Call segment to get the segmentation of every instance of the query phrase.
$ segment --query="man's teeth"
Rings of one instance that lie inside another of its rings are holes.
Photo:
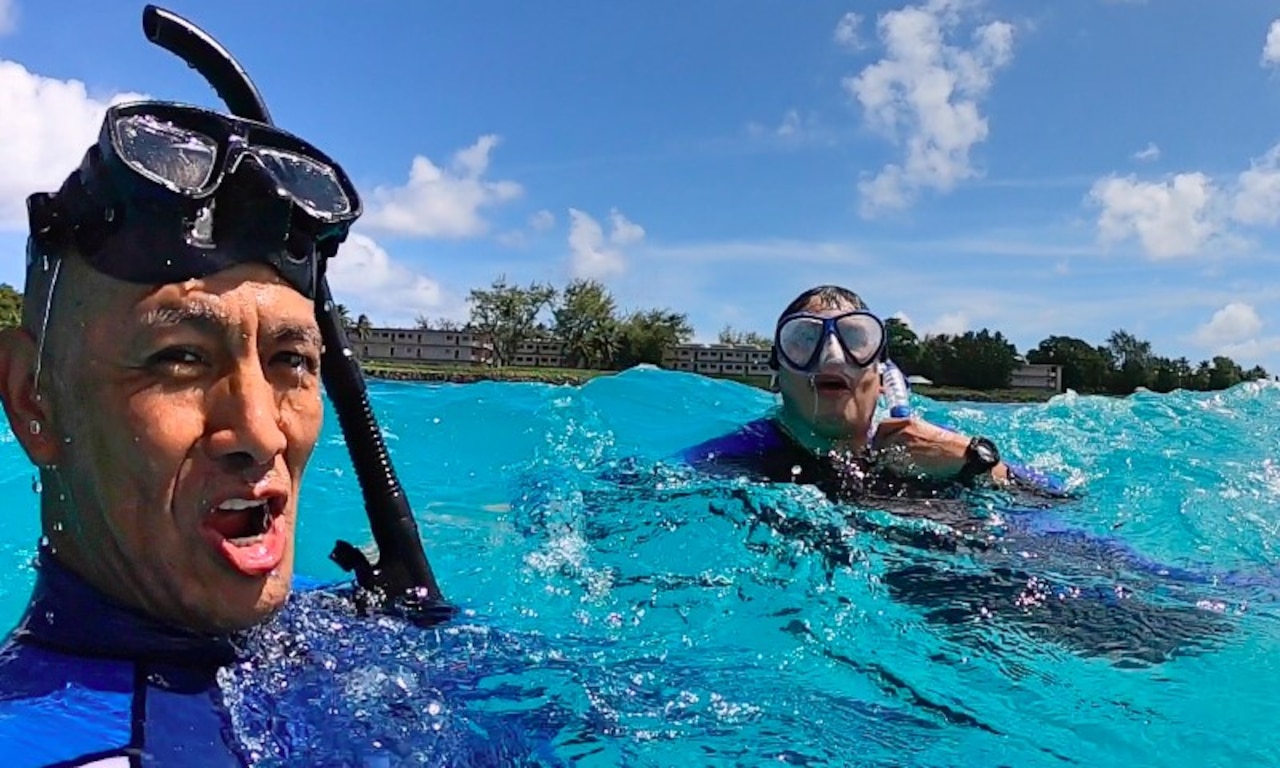
[[[230,499],[218,505],[217,509],[221,510],[236,511],[250,509],[259,506],[265,506],[268,502],[264,500],[234,499]]]

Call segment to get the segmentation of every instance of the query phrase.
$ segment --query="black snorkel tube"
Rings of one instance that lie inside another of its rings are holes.
[[[445,601],[427,559],[410,505],[396,474],[370,402],[360,367],[352,354],[324,272],[332,252],[318,256],[315,310],[324,343],[321,365],[323,383],[335,409],[357,475],[378,554],[377,563],[371,563],[363,551],[340,539],[329,557],[348,573],[354,571],[358,585],[379,598],[382,607],[426,627],[448,619],[454,611]],[[207,80],[235,116],[272,125],[265,102],[246,72],[218,42],[188,21],[169,11],[148,4],[143,11],[143,28],[148,40],[180,57]]]

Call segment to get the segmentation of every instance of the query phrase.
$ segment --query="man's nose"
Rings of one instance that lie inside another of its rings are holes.
[[[846,357],[834,333],[829,333],[824,335],[821,345],[821,353],[819,359],[820,366],[830,363],[845,364],[849,362]]]
[[[267,379],[259,363],[247,361],[220,382],[211,398],[209,418],[211,429],[210,446],[215,459],[229,464],[230,468],[237,471],[271,464],[287,448],[287,439],[281,423],[280,399],[276,390]]]

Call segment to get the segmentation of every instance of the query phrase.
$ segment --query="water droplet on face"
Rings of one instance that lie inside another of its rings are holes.
[[[45,616],[46,623],[50,624],[54,623],[54,611],[46,611]]]
[[[32,483],[32,489],[33,493],[40,494],[43,490],[41,481],[37,478],[33,478]]]
[[[52,528],[55,532],[59,532],[63,530],[63,525],[61,521],[56,521],[52,524]],[[60,493],[60,500],[64,500],[65,497]]]
[[[37,420],[32,420],[29,425],[29,429],[32,435],[39,435],[42,431],[42,427],[41,423]]]
[[[103,217],[106,222],[111,222],[114,220],[115,212],[113,207],[107,207],[103,213]]]
[[[42,535],[39,541],[40,547],[45,547],[49,546],[50,541],[48,537]]]
[[[326,301],[324,305],[324,311],[327,313],[333,311],[334,306],[332,301]]]

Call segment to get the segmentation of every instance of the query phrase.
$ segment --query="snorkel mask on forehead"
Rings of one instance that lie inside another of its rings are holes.
[[[360,198],[344,171],[324,153],[298,137],[267,124],[179,104],[152,101],[114,106],[107,110],[97,142],[86,153],[81,164],[55,194],[37,193],[28,199],[31,234],[28,267],[70,247],[99,272],[133,283],[162,284],[204,277],[237,264],[260,263],[273,266],[290,285],[310,299],[317,298],[321,259],[332,256],[361,212]]]
[[[876,315],[864,310],[854,310],[831,316],[805,312],[794,313],[781,319],[775,331],[774,348],[771,363],[775,369],[779,361],[792,370],[804,373],[815,373],[830,338],[834,337],[843,353],[847,364],[865,367],[883,358],[886,346],[886,331],[883,323]]]

